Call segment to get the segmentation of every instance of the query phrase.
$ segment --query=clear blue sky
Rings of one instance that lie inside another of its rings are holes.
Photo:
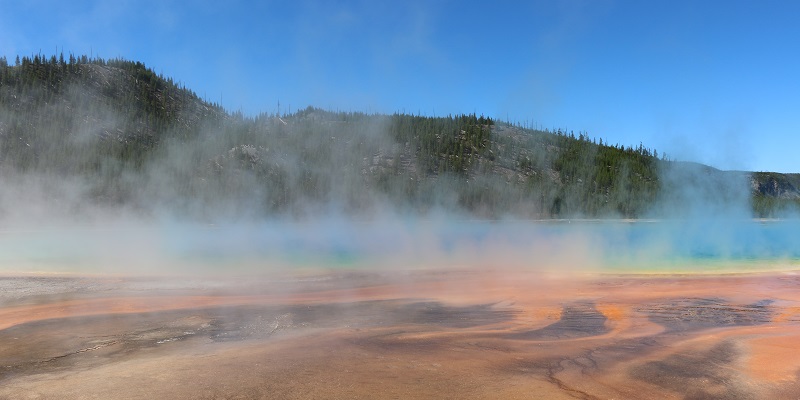
[[[609,142],[635,146],[641,143],[677,158],[703,162],[719,168],[800,172],[800,1],[726,1],[698,0],[450,2],[444,1],[98,1],[32,1],[0,0],[0,50],[12,63],[15,55],[70,53],[124,58],[139,61],[233,111],[254,115],[258,113],[294,110],[310,105],[332,109],[390,113],[396,111],[436,115],[472,112],[544,127],[583,131]]]

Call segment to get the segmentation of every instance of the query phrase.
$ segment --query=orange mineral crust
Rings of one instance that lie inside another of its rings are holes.
[[[457,269],[450,268],[386,272],[327,271],[299,276],[249,276],[235,279],[8,276],[0,278],[0,398],[75,399],[121,399],[166,398],[182,399],[433,398],[573,399],[800,398],[800,276],[790,272],[693,276],[665,275],[550,274],[513,268]]]

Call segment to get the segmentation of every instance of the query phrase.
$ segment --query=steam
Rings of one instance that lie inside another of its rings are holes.
[[[662,187],[661,196],[653,211],[668,218],[679,218],[695,220],[738,220],[751,218],[749,174],[737,171],[722,171],[704,165],[688,162],[661,163],[659,176]]]
[[[310,108],[294,115],[262,115],[245,124],[238,115],[209,120],[188,131],[177,127],[143,160],[121,160],[96,151],[102,144],[128,140],[120,128],[127,124],[137,131],[136,119],[103,105],[90,89],[68,87],[65,102],[48,105],[35,122],[21,121],[14,110],[0,110],[0,145],[32,147],[28,168],[21,172],[5,161],[0,174],[0,272],[28,272],[33,271],[128,274],[220,274],[243,275],[312,269],[366,268],[372,270],[435,268],[527,269],[545,274],[620,271],[697,270],[697,260],[746,263],[768,260],[766,267],[773,268],[776,261],[790,264],[800,257],[797,228],[788,223],[753,224],[749,212],[750,187],[746,173],[721,171],[689,162],[660,163],[661,196],[653,203],[649,216],[666,220],[624,221],[537,221],[518,218],[526,211],[510,208],[503,218],[473,220],[477,208],[467,212],[454,196],[455,179],[446,175],[420,180],[425,171],[410,170],[388,175],[384,182],[367,179],[373,172],[419,164],[408,144],[391,137],[389,117],[348,114],[355,123],[333,119],[323,111]],[[514,197],[509,185],[493,175],[468,177],[472,196],[493,190]],[[35,136],[12,138],[12,125],[22,123],[38,123]],[[535,160],[545,160],[546,150],[533,148],[526,155]],[[564,193],[565,208],[582,201],[577,194]],[[187,124],[198,116],[188,111],[177,120]],[[67,129],[55,122],[54,115],[67,115]]]

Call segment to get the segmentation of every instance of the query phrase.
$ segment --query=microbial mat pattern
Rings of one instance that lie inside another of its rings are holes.
[[[39,399],[163,398],[186,399],[426,398],[583,399],[732,399],[797,398],[800,394],[800,277],[788,272],[691,276],[663,275],[562,274],[494,268],[481,270],[452,268],[398,272],[333,271],[243,279],[161,279],[61,276],[10,276],[0,279],[0,399],[34,398]]]

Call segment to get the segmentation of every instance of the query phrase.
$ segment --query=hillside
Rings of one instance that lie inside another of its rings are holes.
[[[96,208],[207,219],[234,217],[310,217],[335,213],[368,216],[383,212],[410,213],[453,212],[480,218],[629,218],[687,216],[745,208],[750,216],[775,217],[794,212],[800,202],[800,174],[728,172],[697,164],[674,162],[645,147],[609,146],[585,133],[533,130],[475,115],[428,117],[402,114],[386,115],[328,111],[310,107],[288,115],[262,114],[252,118],[228,112],[138,62],[38,55],[10,63],[0,57],[0,173],[5,193],[0,199],[1,211],[9,216],[30,199],[73,214]]]

